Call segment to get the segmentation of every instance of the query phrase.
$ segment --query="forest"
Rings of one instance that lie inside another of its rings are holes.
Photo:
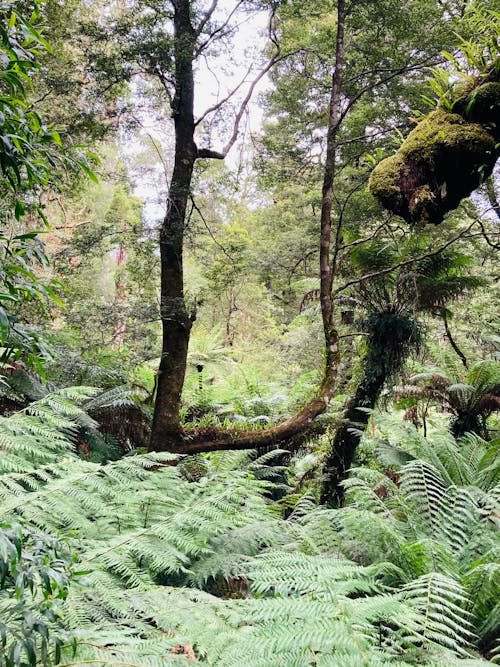
[[[500,320],[499,297],[500,201],[500,0],[7,0],[0,2],[0,667],[164,667],[197,663],[222,667],[446,667],[500,664]]]

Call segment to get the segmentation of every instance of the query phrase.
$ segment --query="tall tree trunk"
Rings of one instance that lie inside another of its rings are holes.
[[[332,209],[335,167],[337,152],[336,139],[341,117],[341,95],[344,59],[344,32],[346,13],[344,0],[338,0],[337,11],[337,28],[335,62],[333,73],[329,109],[329,119],[327,133],[326,158],[322,190],[320,248],[320,299],[325,341],[325,378],[330,378],[330,393],[328,401],[333,393],[340,357],[338,330],[334,327],[332,289],[335,267],[335,261],[331,259]],[[335,247],[337,247],[340,234],[340,223],[337,228]]]
[[[180,401],[185,375],[189,338],[193,320],[188,313],[184,297],[183,272],[183,247],[186,212],[197,149],[194,139],[194,88],[193,65],[196,36],[191,21],[189,0],[175,0],[174,26],[175,30],[175,97],[173,101],[173,115],[175,126],[175,162],[170,184],[167,209],[160,233],[161,279],[161,313],[163,340],[150,445],[151,450],[174,449],[179,444],[180,424]]]

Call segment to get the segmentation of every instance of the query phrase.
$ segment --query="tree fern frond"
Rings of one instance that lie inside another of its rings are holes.
[[[442,500],[447,490],[447,486],[439,473],[433,466],[422,460],[415,460],[405,465],[401,472],[401,492],[412,506],[421,519],[430,531],[438,530],[440,523],[440,509]]]
[[[467,382],[477,388],[478,392],[483,393],[492,390],[498,389],[500,386],[500,363],[495,360],[481,360],[483,361],[476,362],[470,369],[467,376]]]
[[[469,604],[468,609],[479,630],[482,647],[491,650],[494,646],[500,632],[500,566],[498,558],[498,551],[493,554],[489,554],[481,559],[485,562],[479,562],[464,575],[463,582],[469,594]]]
[[[314,594],[317,599],[333,599],[358,592],[369,593],[381,590],[380,574],[384,569],[383,565],[364,568],[347,559],[308,555],[295,552],[269,551],[255,557],[241,573],[250,581],[251,589],[260,595],[270,593],[281,596],[308,594]]]
[[[428,641],[445,647],[460,655],[465,655],[465,648],[474,635],[469,613],[466,608],[470,601],[465,589],[455,580],[438,573],[430,573],[418,578],[404,586],[401,593],[402,597],[408,604],[422,613],[423,617],[418,634]]]
[[[88,396],[82,406],[85,411],[93,413],[104,410],[118,410],[125,407],[132,407],[138,405],[138,401],[145,397],[136,391],[132,390],[125,386],[117,386],[102,392],[94,390],[92,394]],[[79,400],[74,398],[71,400]]]

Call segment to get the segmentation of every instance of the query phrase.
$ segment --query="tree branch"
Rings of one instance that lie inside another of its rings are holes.
[[[198,214],[208,232],[208,233],[214,242],[222,251],[228,258],[233,265],[235,262],[234,258],[230,255],[224,246],[216,239],[207,222],[201,211],[195,202],[193,195],[190,195],[190,198],[192,206],[192,210],[195,210]]]
[[[232,134],[228,142],[222,152],[226,156],[236,142],[242,117],[253,95],[255,89],[257,85],[276,63],[278,54],[275,54],[252,82],[246,96],[242,102],[239,110],[235,117]]]
[[[492,242],[487,233],[481,220],[477,220],[478,224],[480,225],[482,238],[486,241],[487,245],[496,250],[500,250],[500,244],[495,244],[497,243]],[[497,235],[499,234],[494,234]]]
[[[196,36],[201,35],[206,25],[212,16],[218,4],[218,0],[213,0],[211,5],[205,13],[197,28],[195,32]]]
[[[313,426],[314,419],[325,411],[329,403],[334,378],[327,374],[318,393],[298,414],[271,428],[259,430],[231,430],[204,428],[186,430],[180,436],[179,447],[167,449],[173,453],[188,454],[227,450],[257,449],[277,445],[285,442],[289,443],[290,439],[306,434]]]
[[[449,328],[447,314],[446,316],[446,311],[443,310],[442,318],[443,320],[445,331],[446,336],[451,346],[461,360],[466,370],[468,370],[467,360],[465,356],[458,346],[456,342],[453,337]]]
[[[408,266],[428,258],[437,256],[444,250],[461,238],[465,236],[478,221],[476,220],[459,234],[449,241],[444,244],[434,251],[396,264],[381,270],[372,272],[364,275],[359,278],[351,280],[346,283],[337,289],[334,294],[335,296],[344,291],[350,287],[387,274],[405,266]]]
[[[430,56],[420,63],[413,65],[406,64],[406,65],[393,71],[385,77],[366,86],[361,90],[350,100],[340,117],[339,122],[342,122],[352,108],[366,92],[390,82],[392,79],[412,71],[417,71],[423,68],[430,60]]]
[[[270,70],[279,59],[278,57],[273,56],[252,82],[246,96],[245,97],[241,104],[238,112],[235,117],[232,135],[221,152],[206,148],[198,148],[197,158],[224,159],[237,141],[241,120],[250,101],[253,95],[255,88],[260,81]]]
[[[209,114],[214,112],[218,110],[233,97],[236,93],[246,81],[247,77],[250,73],[252,69],[252,64],[247,71],[244,78],[240,82],[232,91],[228,93],[226,97],[216,103],[212,106],[205,110],[198,120],[197,119],[195,123],[195,127],[199,125]]]
[[[226,20],[216,29],[208,35],[207,39],[196,49],[194,55],[195,59],[200,55],[215,38],[216,36],[221,34],[227,27],[231,19],[243,3],[243,0],[239,0],[227,16]],[[206,20],[202,20],[201,24],[202,26],[200,31],[200,25],[196,32],[196,36],[199,37],[203,29],[213,13],[218,2],[214,0],[212,4],[213,9],[207,11],[205,16]]]

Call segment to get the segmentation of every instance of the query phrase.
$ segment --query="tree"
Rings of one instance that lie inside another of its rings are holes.
[[[411,58],[405,62],[403,57],[400,70],[391,60],[392,67],[378,72],[379,63],[373,62],[373,69],[348,79],[341,85],[339,123],[337,128],[330,103],[330,127],[327,140],[325,174],[328,174],[328,148],[334,157],[330,164],[331,173],[335,175],[334,207],[328,207],[327,199],[332,196],[327,187],[323,189],[322,208],[322,242],[326,246],[332,237],[332,249],[322,255],[323,274],[333,276],[329,289],[327,280],[322,283],[321,299],[348,294],[351,287],[361,284],[366,293],[372,287],[382,309],[376,314],[365,301],[367,348],[373,343],[373,354],[367,354],[366,374],[348,405],[350,418],[362,424],[368,420],[368,413],[357,410],[356,405],[372,408],[390,369],[396,370],[403,362],[412,346],[419,338],[411,307],[404,315],[391,299],[389,286],[383,279],[398,269],[403,283],[410,276],[418,276],[426,263],[426,253],[419,254],[417,234],[411,236],[400,257],[384,265],[384,247],[392,244],[399,233],[396,227],[381,219],[360,195],[365,178],[360,157],[363,147],[375,146],[379,152],[383,144],[377,137],[378,132],[383,135],[384,104],[396,118],[402,110],[407,116],[409,109],[402,104],[397,112],[390,105],[402,95],[397,84],[390,84],[405,71],[410,82],[419,81],[414,76],[419,67]],[[274,93],[272,109],[280,118],[271,128],[267,139],[268,165],[274,161],[270,151],[281,150],[279,166],[275,171],[280,179],[280,185],[296,171],[305,180],[303,162],[314,175],[315,158],[307,140],[325,109],[309,102],[312,112],[300,113],[299,109],[310,79],[311,96],[316,103],[322,68],[306,58],[295,60],[290,75],[286,70],[287,64],[282,66],[285,77],[277,82],[281,97]],[[338,429],[327,461],[340,469],[353,455],[360,435],[347,426]],[[423,293],[419,309],[437,311],[441,302],[441,314],[445,315],[444,305],[446,298],[455,296],[460,282],[452,280],[429,283]],[[434,37],[451,39],[444,20],[442,31],[429,29],[424,38],[416,31],[420,42],[412,54],[421,59],[436,57]],[[427,263],[437,270],[441,262],[446,265],[446,250],[469,230],[464,230],[432,251]],[[366,246],[369,259],[363,266],[364,274],[359,278],[351,277],[357,263],[345,258],[360,256]],[[396,300],[415,297],[412,285],[399,286],[400,293]],[[391,16],[392,22],[387,27],[388,41],[398,34],[397,18]],[[290,148],[290,128],[301,141],[300,148]],[[349,7],[346,21],[356,24],[356,8]],[[363,24],[361,41],[366,49],[369,32]],[[369,245],[374,237],[379,244],[377,251],[370,254]],[[345,59],[356,67],[352,52],[346,50]],[[447,19],[461,15],[458,5],[455,13],[451,7]],[[425,20],[436,19],[431,6]],[[371,179],[372,186],[377,177],[376,170]],[[374,59],[381,58],[378,49]],[[315,27],[316,33],[321,34],[321,28]],[[417,14],[421,22],[425,15]],[[264,174],[268,179],[269,167]],[[414,306],[420,301],[417,295]]]
[[[169,205],[161,234],[162,260],[162,295],[163,349],[158,381],[158,389],[151,443],[153,449],[164,448],[171,434],[173,443],[179,440],[179,408],[191,322],[184,303],[179,300],[182,294],[182,226],[185,218],[189,189],[194,163],[197,157],[222,157],[210,151],[198,150],[194,141],[193,92],[193,57],[196,41],[201,32],[192,26],[187,3],[174,3],[175,45],[175,69],[174,119],[176,126],[176,141],[175,162],[170,189]],[[304,430],[317,415],[325,409],[333,393],[339,358],[338,335],[334,326],[331,294],[334,271],[330,264],[331,217],[333,197],[333,179],[336,155],[336,136],[342,117],[341,109],[342,99],[341,94],[344,59],[344,26],[347,10],[342,0],[337,7],[336,43],[333,72],[331,82],[322,201],[320,266],[321,270],[321,304],[325,342],[325,369],[322,383],[314,399],[292,419],[266,433],[259,434],[257,441],[264,445]],[[238,439],[238,446],[249,446],[256,441],[254,436]],[[278,50],[264,71],[271,68],[273,62],[283,59]],[[224,435],[219,443],[221,447],[227,446],[229,438]],[[186,450],[195,451],[196,444],[192,441]],[[275,34],[271,33],[274,43],[277,44]],[[217,448],[218,444],[212,443],[211,447]]]
[[[236,141],[239,123],[256,83],[271,67],[278,55],[277,51],[252,84],[235,118],[233,134],[222,152],[218,153],[212,150],[198,147],[195,138],[195,130],[200,121],[194,122],[194,83],[193,64],[203,53],[219,32],[227,29],[230,14],[219,26],[211,23],[218,2],[213,3],[197,22],[193,21],[193,6],[189,0],[173,0],[174,41],[173,46],[174,74],[174,89],[171,98],[172,114],[175,126],[175,149],[174,166],[170,182],[167,210],[160,234],[161,270],[161,291],[162,347],[150,447],[154,450],[178,446],[180,434],[180,404],[186,366],[190,331],[193,323],[193,315],[188,312],[184,298],[183,251],[185,220],[195,162],[201,158],[223,159]]]
[[[38,300],[46,297],[56,299],[52,285],[42,283],[33,270],[32,264],[47,262],[35,223],[47,222],[40,199],[43,192],[56,186],[64,173],[82,171],[91,174],[87,156],[79,150],[73,151],[64,146],[60,131],[41,114],[38,107],[30,101],[31,88],[43,54],[49,51],[50,47],[32,22],[39,20],[38,3],[29,3],[33,13],[21,12],[11,1],[0,4],[0,170],[0,193],[3,201],[0,211],[1,237],[1,281],[2,285],[0,315],[1,339],[3,347],[2,361],[24,355],[35,364],[46,354],[37,336],[27,330],[12,313],[12,307],[28,300]],[[23,229],[22,222],[30,222],[28,229]]]
[[[272,54],[247,87],[247,91],[236,111],[231,136],[221,152],[198,146],[196,131],[210,114],[219,112],[236,93],[240,85],[194,120],[194,65],[220,38],[231,34],[235,28],[230,24],[235,13],[246,6],[244,2],[235,3],[234,8],[222,19],[216,20],[218,4],[215,0],[205,12],[189,0],[173,0],[171,6],[158,8],[152,14],[147,3],[136,3],[133,14],[119,11],[110,32],[103,31],[97,26],[94,31],[104,39],[114,36],[121,51],[121,61],[114,58],[111,69],[115,72],[117,64],[124,78],[132,77],[133,63],[144,76],[155,77],[168,97],[174,122],[175,134],[174,164],[170,182],[166,214],[160,232],[161,282],[162,355],[157,380],[157,389],[150,446],[151,450],[200,451],[238,446],[242,449],[253,445],[256,437],[262,446],[304,430],[316,415],[325,409],[333,390],[332,371],[338,350],[333,343],[328,346],[327,372],[316,397],[297,415],[271,432],[239,434],[236,446],[234,433],[222,433],[207,442],[202,433],[200,442],[196,442],[196,433],[183,434],[180,424],[180,402],[186,367],[189,338],[195,314],[188,309],[184,296],[183,251],[186,218],[195,163],[200,159],[223,159],[237,140],[238,129],[245,109],[257,84],[276,62],[284,57],[280,50],[275,31],[276,6],[271,2],[269,34]],[[144,10],[141,20],[137,19],[137,10]],[[173,40],[170,35],[168,26],[172,26]]]
[[[337,429],[330,445],[325,461],[322,501],[342,506],[344,495],[343,483],[352,464],[364,429],[386,383],[398,373],[411,353],[418,350],[422,343],[422,325],[418,319],[424,314],[445,316],[447,304],[484,283],[481,279],[467,274],[468,258],[455,251],[445,250],[432,255],[428,246],[429,255],[423,259],[401,268],[395,274],[381,275],[358,285],[355,303],[364,310],[358,327],[366,333],[365,343],[366,353],[362,362],[362,376],[344,414],[345,423]],[[387,246],[380,239],[352,251],[352,265],[362,272],[399,264],[397,258],[405,255],[408,249],[398,251]],[[423,250],[423,238],[416,242]]]
[[[388,89],[390,82],[408,80],[411,90],[416,91],[417,72],[436,59],[444,37],[449,39],[459,8],[453,3],[444,8],[433,2],[415,3],[409,13],[413,25],[419,25],[422,31],[415,37],[398,9],[390,3],[362,8],[356,4],[338,2],[333,13],[319,3],[308,9],[311,16],[321,16],[323,32],[332,51],[325,58],[322,52],[316,63],[323,78],[318,96],[324,106],[313,111],[317,126],[327,128],[324,136],[325,162],[319,161],[316,176],[321,170],[323,183],[320,201],[320,297],[325,341],[325,371],[316,395],[297,415],[275,428],[256,434],[236,434],[213,433],[210,441],[203,442],[203,433],[183,433],[179,417],[181,394],[185,373],[190,332],[195,314],[184,298],[183,247],[195,164],[200,159],[222,159],[235,142],[242,115],[258,80],[275,65],[286,67],[288,56],[300,58],[310,50],[302,35],[282,48],[281,41],[289,20],[303,23],[304,9],[293,3],[288,6],[271,5],[270,39],[271,57],[247,89],[247,93],[237,109],[233,131],[225,148],[221,152],[199,146],[201,124],[212,114],[217,114],[236,94],[236,89],[196,119],[194,115],[194,65],[220,38],[232,32],[232,18],[246,3],[238,3],[225,18],[219,18],[217,1],[205,11],[193,2],[177,0],[167,7],[137,3],[132,13],[118,6],[109,30],[101,30],[104,39],[114,38],[120,59],[113,52],[113,67],[109,72],[116,78],[129,78],[138,72],[156,79],[169,100],[175,127],[174,162],[166,214],[160,231],[161,281],[162,355],[157,380],[158,387],[150,448],[192,452],[236,446],[243,447],[273,443],[303,431],[319,413],[323,412],[334,392],[340,356],[340,343],[333,316],[332,288],[339,273],[340,253],[349,249],[343,238],[347,227],[344,211],[366,179],[366,169],[352,169],[350,175],[357,181],[352,189],[344,179],[349,161],[359,161],[358,151],[374,143],[367,132],[368,124],[378,119],[367,110],[375,100],[377,110],[383,107],[381,91]],[[377,30],[377,20],[382,20],[387,41],[384,52],[371,59],[369,71],[360,65]],[[386,109],[385,118],[397,107],[401,116],[401,89],[397,85],[389,98],[393,106]],[[350,22],[354,38],[346,51],[345,28],[346,20]],[[354,244],[363,243],[363,234],[358,223]],[[443,24],[434,18],[437,10],[442,11]],[[338,198],[339,182],[343,183],[342,201]],[[349,68],[349,77],[343,77],[346,63]],[[307,155],[308,147],[297,153]]]
[[[105,73],[111,86],[127,81],[137,74],[159,85],[160,94],[169,105],[174,124],[175,141],[173,167],[169,182],[166,212],[160,231],[160,315],[162,323],[162,347],[150,447],[154,449],[176,448],[182,440],[180,421],[181,394],[185,376],[189,339],[195,313],[188,308],[184,294],[183,257],[186,221],[195,164],[200,159],[224,159],[237,140],[239,126],[245,110],[257,84],[271,68],[279,54],[276,41],[269,60],[256,72],[254,80],[249,80],[253,65],[236,87],[195,118],[195,90],[194,71],[195,65],[221,47],[225,47],[238,28],[235,17],[246,11],[269,9],[271,14],[269,33],[273,41],[274,3],[254,4],[236,0],[228,10],[223,10],[215,0],[206,8],[194,0],[173,0],[169,3],[150,3],[139,0],[130,7],[119,6],[114,8],[107,26],[100,21],[86,28],[88,35],[111,47],[93,63],[94,69]],[[243,86],[244,93],[234,113],[234,122],[225,146],[220,152],[199,145],[205,123],[229,108]]]

